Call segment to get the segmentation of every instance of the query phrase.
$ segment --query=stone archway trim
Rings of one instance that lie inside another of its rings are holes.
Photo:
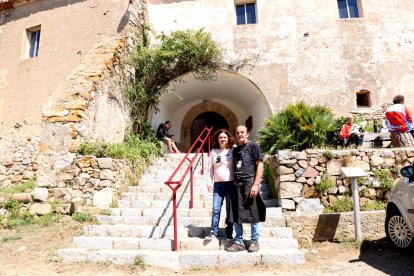
[[[208,100],[204,100],[203,102],[192,107],[185,115],[182,122],[181,127],[181,141],[180,146],[184,149],[188,149],[191,145],[191,138],[190,136],[191,126],[194,120],[201,114],[207,112],[214,112],[219,114],[224,117],[227,121],[229,126],[229,132],[233,133],[238,124],[237,116],[232,112],[229,108],[222,104]]]

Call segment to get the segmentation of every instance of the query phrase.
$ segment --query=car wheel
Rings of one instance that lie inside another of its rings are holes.
[[[387,215],[385,225],[386,234],[388,238],[392,243],[395,246],[400,249],[406,249],[412,247],[414,243],[413,241],[413,237],[405,220],[403,216],[397,211],[394,211]]]

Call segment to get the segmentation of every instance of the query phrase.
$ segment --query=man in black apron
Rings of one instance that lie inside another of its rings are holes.
[[[266,209],[265,205],[259,193],[259,187],[263,172],[263,160],[259,146],[255,143],[248,140],[249,133],[245,126],[238,126],[236,129],[236,137],[238,141],[238,146],[233,151],[233,155],[235,174],[235,186],[231,195],[231,213],[228,220],[233,219],[234,227],[236,234],[234,244],[226,249],[230,252],[245,251],[243,239],[243,228],[242,223],[251,223],[251,241],[248,252],[257,252],[259,249],[259,222],[265,221]]]

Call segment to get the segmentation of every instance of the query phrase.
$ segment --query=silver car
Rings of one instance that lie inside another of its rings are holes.
[[[392,243],[395,246],[400,249],[406,249],[414,247],[414,243],[413,239],[414,233],[414,170],[412,166],[403,167],[400,172],[403,177],[397,182],[393,190],[387,205],[386,212],[385,229],[387,237]]]

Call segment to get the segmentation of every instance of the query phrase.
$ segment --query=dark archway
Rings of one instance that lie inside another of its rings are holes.
[[[213,133],[217,130],[222,128],[227,129],[229,129],[229,126],[227,120],[221,115],[215,112],[204,112],[196,117],[191,126],[191,145],[199,135],[204,128],[205,127],[213,127],[212,133]],[[208,149],[208,145],[206,143],[204,147],[205,153]]]

